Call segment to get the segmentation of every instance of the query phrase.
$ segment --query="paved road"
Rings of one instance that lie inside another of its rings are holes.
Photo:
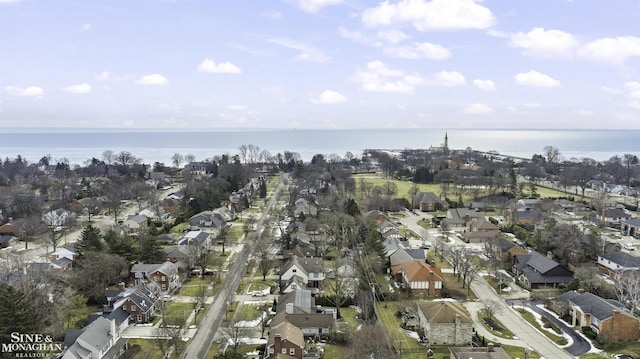
[[[553,342],[523,319],[517,312],[513,310],[495,290],[480,276],[472,283],[471,288],[479,299],[481,299],[481,304],[489,300],[493,300],[499,304],[499,308],[495,316],[501,323],[509,328],[518,338],[514,343],[515,345],[528,347],[532,348],[542,356],[549,359],[570,359],[574,356],[560,348]],[[421,236],[426,237],[425,240],[431,243],[433,249],[434,239],[433,234],[418,225],[417,221],[426,215],[419,213],[415,215],[408,214],[400,220],[405,226]],[[494,335],[484,336],[501,343],[504,339],[493,336]],[[470,307],[475,308],[475,304]]]
[[[235,294],[245,271],[247,264],[248,258],[252,250],[251,245],[252,240],[260,234],[276,203],[284,185],[284,178],[287,177],[283,175],[281,181],[256,225],[256,231],[252,233],[239,254],[237,259],[229,270],[219,291],[215,296],[215,299],[202,320],[195,334],[182,354],[181,358],[206,358],[208,352],[210,347],[213,343],[216,333],[230,304],[234,299]]]
[[[565,350],[573,355],[578,356],[586,353],[592,348],[590,343],[584,337],[579,334],[565,322],[538,306],[543,303],[540,301],[534,301],[526,300],[524,301],[508,301],[507,304],[520,305],[526,307],[531,310],[555,323],[564,333],[571,337],[573,342],[571,346],[564,348]]]

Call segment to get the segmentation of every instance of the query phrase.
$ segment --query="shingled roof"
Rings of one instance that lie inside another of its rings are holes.
[[[427,301],[417,302],[416,305],[423,314],[429,323],[454,323],[458,315],[461,323],[472,323],[472,319],[467,311],[459,302],[450,300],[439,300],[435,301]]]

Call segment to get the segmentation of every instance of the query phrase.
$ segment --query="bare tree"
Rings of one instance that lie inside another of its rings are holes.
[[[172,164],[173,164],[175,168],[180,168],[181,163],[184,161],[184,158],[182,154],[178,153],[174,153],[171,158]]]
[[[195,161],[195,155],[189,153],[184,156],[184,159],[186,163],[190,163]]]
[[[208,249],[204,244],[194,243],[189,245],[189,253],[191,262],[194,266],[200,270],[200,277],[203,279],[208,266],[212,263],[213,257],[213,252]]]
[[[266,280],[266,276],[273,267],[275,262],[275,248],[273,243],[265,231],[255,243],[254,246],[254,253],[258,260],[258,269],[264,281]]]
[[[180,319],[168,319],[152,330],[153,336],[153,341],[156,346],[162,353],[164,358],[179,358],[184,350],[186,345],[184,341],[182,340],[183,334],[184,321]]]
[[[387,333],[380,323],[375,323],[373,324],[365,324],[358,331],[353,331],[349,339],[350,357],[355,358],[380,359],[393,359],[401,357],[395,350],[392,342]]]
[[[49,229],[49,241],[53,248],[54,253],[58,245],[63,239],[63,230],[71,221],[72,212],[62,209],[45,212],[42,216],[42,220]]]
[[[249,336],[251,332],[251,328],[246,326],[244,318],[239,314],[232,322],[228,328],[224,336],[226,337],[227,341],[231,346],[233,350],[237,350],[238,347],[241,343],[242,338]]]
[[[484,308],[487,315],[489,319],[492,319],[494,315],[499,313],[501,311],[502,307],[500,306],[500,302],[490,299],[484,301],[485,308]]]
[[[640,275],[637,271],[627,270],[619,270],[615,272],[615,286],[617,297],[621,302],[631,306],[631,312],[635,314],[635,313],[638,308],[638,303],[640,303]]]

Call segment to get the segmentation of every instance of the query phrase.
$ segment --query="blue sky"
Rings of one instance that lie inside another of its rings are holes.
[[[189,128],[640,128],[640,3],[636,0],[388,0],[383,2],[359,0],[201,0],[101,0],[0,0],[0,124],[5,127]]]

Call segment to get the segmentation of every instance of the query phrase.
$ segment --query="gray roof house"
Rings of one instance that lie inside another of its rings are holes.
[[[420,192],[413,196],[412,199],[413,207],[420,210],[424,212],[429,212],[436,211],[445,210],[449,209],[449,205],[447,201],[440,199],[435,193],[431,192]]]
[[[62,352],[61,359],[83,359],[87,358],[106,359],[112,359],[119,358],[127,350],[127,340],[120,336],[122,332],[128,324],[128,315],[118,315],[119,312],[110,317],[99,317],[91,323],[72,341],[65,338],[65,342],[73,342]],[[77,333],[71,333],[72,336]]]
[[[616,274],[631,270],[636,271],[640,271],[640,257],[633,256],[624,252],[613,252],[609,253],[598,255],[597,263],[599,268],[612,279],[615,279]]]
[[[476,211],[464,208],[452,208],[447,211],[447,216],[441,221],[450,229],[459,229],[468,228],[469,224],[474,220],[484,220],[485,218],[484,214]]]
[[[548,287],[562,287],[569,283],[573,278],[573,273],[555,261],[537,252],[534,251],[529,254],[517,255],[514,256],[514,264],[512,268],[513,272],[518,280],[531,289],[536,289]]]
[[[415,261],[421,261],[425,262],[426,260],[425,249],[413,249],[399,248],[393,252],[389,257],[390,266],[394,266],[409,263]]]

